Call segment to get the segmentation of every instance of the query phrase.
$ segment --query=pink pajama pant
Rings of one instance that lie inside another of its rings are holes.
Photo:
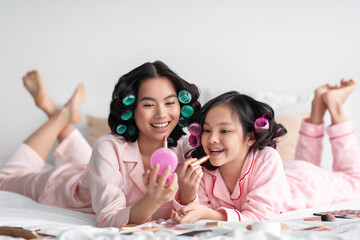
[[[286,176],[295,196],[294,200],[304,198],[306,203],[306,208],[332,204],[338,202],[354,199],[360,199],[360,153],[359,146],[356,135],[349,121],[324,128],[324,124],[318,125],[314,125],[303,121],[301,126],[300,135],[295,156],[295,161],[284,164]],[[323,147],[323,138],[326,131],[331,144],[333,159],[332,171],[320,168],[321,158]]]
[[[72,194],[76,189],[77,182],[82,173],[85,169],[90,158],[91,152],[91,147],[79,131],[76,129],[53,150],[55,156],[64,163],[62,166],[51,169],[47,171],[42,170],[45,164],[43,159],[30,147],[24,143],[20,144],[15,151],[0,169],[0,190],[4,190],[18,193],[24,195],[42,203],[64,207],[68,204],[67,194]],[[55,186],[61,186],[61,184],[66,184],[62,189],[68,189],[67,193],[61,193],[62,188],[55,189]],[[49,196],[51,191],[57,192],[55,196]]]

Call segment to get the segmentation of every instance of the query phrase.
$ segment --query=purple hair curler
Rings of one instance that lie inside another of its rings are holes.
[[[195,147],[193,148],[198,147],[200,146],[200,140],[199,136],[191,135],[189,137],[189,142],[190,146]]]
[[[261,130],[267,130],[269,127],[268,119],[263,117],[259,117],[261,118],[257,118],[254,123],[254,127],[256,131]]]
[[[192,123],[188,128],[189,131],[191,135],[198,136],[200,135],[202,131],[201,126],[197,123]]]

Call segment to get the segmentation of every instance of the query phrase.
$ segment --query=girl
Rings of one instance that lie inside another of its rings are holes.
[[[86,97],[82,83],[67,104],[58,110],[47,95],[39,74],[35,71],[24,76],[25,85],[34,97],[35,101],[49,115],[50,119],[22,144],[0,169],[0,189],[21,193],[42,203],[89,213],[95,213],[99,226],[111,226],[118,227],[127,223],[142,223],[151,219],[169,218],[172,207],[177,208],[194,200],[202,174],[201,167],[187,167],[193,159],[185,161],[184,154],[189,148],[183,135],[182,126],[186,126],[191,114],[200,108],[198,100],[199,93],[197,87],[180,78],[163,63],[158,61],[153,63],[146,63],[121,77],[115,87],[110,108],[109,123],[112,132],[102,137],[94,147],[93,153],[90,158],[91,149],[79,132],[71,124],[78,122],[80,118],[79,107]],[[170,169],[166,169],[161,176],[157,179],[158,165],[154,168],[149,180],[145,176],[151,168],[149,160],[152,152],[161,146],[163,135],[172,140],[169,144],[176,153],[181,163],[178,168],[179,181],[175,173],[171,183],[166,184],[166,179]],[[48,171],[41,172],[47,153],[58,135],[61,141],[54,153],[66,164]],[[176,194],[177,201],[170,204]]]
[[[297,160],[283,164],[276,150],[276,139],[286,133],[285,128],[274,121],[274,112],[270,106],[236,92],[229,92],[221,95],[210,101],[199,111],[197,120],[203,128],[201,136],[201,145],[192,152],[192,156],[199,157],[207,154],[211,155],[210,160],[204,163],[204,175],[201,181],[198,195],[201,204],[193,203],[172,214],[172,220],[176,223],[191,223],[201,219],[210,219],[228,221],[272,220],[281,212],[330,204],[360,197],[360,152],[355,133],[350,123],[346,118],[343,111],[343,105],[350,92],[356,88],[356,83],[352,80],[347,81],[342,80],[340,86],[325,85],[315,91],[310,118],[302,122],[296,156]],[[333,152],[333,172],[329,172],[319,167],[321,157],[324,128],[323,118],[327,109],[330,113],[332,125],[325,129],[330,138]]]

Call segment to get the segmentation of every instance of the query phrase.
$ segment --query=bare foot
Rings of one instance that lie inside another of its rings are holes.
[[[351,79],[347,81],[343,79],[342,78],[340,86],[336,85],[331,87],[331,89],[325,94],[323,96],[324,103],[329,107],[336,102],[336,103],[340,103],[342,106],[350,94],[357,86],[356,82]]]
[[[333,124],[339,123],[344,121],[347,119],[346,118],[343,111],[343,105],[350,94],[357,86],[356,82],[351,79],[347,81],[343,79],[342,79],[339,87],[338,85],[331,86],[329,90],[324,94],[323,95],[323,100],[329,111],[332,119]]]
[[[322,123],[327,107],[324,102],[323,100],[323,96],[330,88],[329,84],[328,84],[321,86],[316,89],[314,94],[314,98],[312,101],[312,106],[311,113],[309,118],[309,122],[317,125]]]
[[[68,114],[69,123],[76,123],[80,121],[81,119],[81,115],[79,107],[85,100],[85,89],[83,83],[80,83],[72,96],[63,108],[62,110],[67,112]]]
[[[49,117],[57,110],[56,106],[53,101],[47,94],[46,89],[43,83],[42,78],[38,71],[34,70],[27,73],[26,74],[23,78],[23,83],[25,87],[33,97],[36,105],[46,113]]]

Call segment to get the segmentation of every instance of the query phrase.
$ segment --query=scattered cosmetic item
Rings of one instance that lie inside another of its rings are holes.
[[[315,213],[313,214],[316,216],[312,217],[308,217],[299,219],[292,219],[289,221],[309,221],[318,222],[322,221],[333,222],[336,220],[334,216],[330,214],[315,215]]]
[[[126,225],[122,225],[121,230],[125,230],[133,228],[137,226],[136,224],[124,224]]]
[[[339,218],[350,219],[355,219],[356,217],[351,216],[353,215],[334,215],[335,218]]]
[[[141,227],[143,228],[132,231],[123,233],[120,234],[125,235],[130,235],[135,234],[141,232],[147,232],[145,231],[151,232],[155,232],[161,229],[160,227]]]
[[[301,219],[299,220],[308,221],[313,221],[317,222],[318,221],[322,221],[322,217],[320,216],[316,216],[314,217],[309,217]]]
[[[208,160],[210,157],[210,155],[207,155],[203,157],[194,161],[191,163],[190,162],[190,166],[200,165],[201,164]]]
[[[31,239],[41,238],[42,239],[49,239],[57,237],[53,235],[43,234],[32,230],[28,230],[21,227],[1,226],[0,229],[0,235],[5,236],[9,236],[18,238]]]
[[[308,231],[312,230],[317,231],[327,231],[331,229],[327,226],[323,225],[315,225],[317,226],[313,226],[304,228],[295,229],[295,231]]]
[[[360,210],[346,209],[340,209],[342,210],[336,210],[332,211],[318,212],[313,214],[316,216],[322,216],[326,214],[329,214],[336,218],[344,218],[349,219],[360,218]]]
[[[181,234],[177,235],[180,236],[194,236],[209,232],[212,232],[212,230],[208,229],[204,230],[196,230],[188,232]]]
[[[335,217],[331,214],[327,213],[326,213],[319,215],[315,215],[315,214],[313,215],[321,217],[321,221],[327,221],[332,222],[336,221]]]
[[[146,231],[155,232],[161,229],[160,227],[144,227],[139,230],[136,230],[131,233],[135,234],[134,233],[142,232]]]
[[[207,222],[205,223],[205,227],[218,227],[222,224],[221,223],[217,221],[215,222]]]
[[[288,230],[289,228],[289,226],[285,224],[281,224],[280,226],[281,230]],[[250,225],[247,225],[246,229],[251,231],[253,228],[253,224],[248,224]]]
[[[281,230],[286,230],[290,229],[288,225],[284,224],[281,224]]]

